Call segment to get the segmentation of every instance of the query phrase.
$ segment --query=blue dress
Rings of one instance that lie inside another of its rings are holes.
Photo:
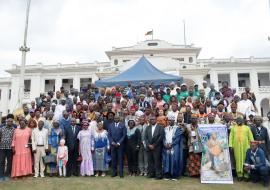
[[[166,174],[170,175],[171,178],[177,178],[180,176],[182,168],[183,163],[182,162],[181,156],[182,152],[181,143],[182,130],[179,127],[175,126],[174,127],[173,132],[172,139],[166,139],[166,135],[165,137],[164,142],[165,145],[167,140],[169,140],[172,145],[172,149],[168,150],[164,148],[163,151],[163,170],[164,174]],[[166,127],[165,129],[165,134],[166,134]]]
[[[61,134],[63,134],[61,129],[60,128],[58,129],[52,128],[48,138],[48,143],[51,147],[51,153],[49,154],[52,154],[56,156],[57,155],[57,151],[60,140],[61,139],[63,135]],[[49,163],[47,169],[47,173],[54,174],[52,173],[57,173],[57,163]]]
[[[108,155],[109,145],[108,134],[106,130],[102,131],[104,132],[98,133],[96,130],[94,133],[94,146],[93,144],[94,149],[93,160],[94,170],[97,171],[107,171],[108,169],[108,165],[109,159]]]

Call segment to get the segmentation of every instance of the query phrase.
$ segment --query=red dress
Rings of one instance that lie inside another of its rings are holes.
[[[31,136],[31,134],[32,130],[29,128],[27,127],[24,129],[17,128],[14,133],[12,145],[15,149],[15,154],[13,155],[12,170],[11,176],[13,177],[26,176],[32,174],[32,160],[31,151],[30,147],[27,147],[27,145]]]

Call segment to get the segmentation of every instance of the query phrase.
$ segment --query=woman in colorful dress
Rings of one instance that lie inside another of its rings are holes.
[[[159,109],[158,114],[157,120],[157,124],[158,124],[164,127],[164,129],[167,125],[167,118],[164,113],[164,110],[163,109]]]
[[[103,122],[100,121],[99,120],[97,129],[94,132],[94,138],[93,143],[92,150],[94,150],[93,159],[94,171],[96,172],[95,176],[97,177],[101,175],[103,177],[105,177],[105,172],[108,171],[108,151],[110,147],[109,141],[108,138],[108,134],[106,130],[104,130],[103,126]]]
[[[200,140],[198,132],[198,118],[197,114],[192,114],[191,117],[191,124],[187,124],[188,138],[189,154],[188,158],[187,167],[188,168],[189,176],[196,177],[198,177],[200,174],[201,160],[201,151]]]
[[[81,165],[80,168],[80,172],[81,176],[90,176],[94,175],[93,165],[92,154],[91,149],[92,151],[93,131],[89,129],[89,124],[88,120],[83,120],[82,125],[82,129],[78,134],[77,138],[79,139],[79,154],[81,155],[82,159]]]
[[[49,134],[48,141],[50,152],[51,155],[57,156],[57,152],[59,143],[61,138],[63,137],[63,133],[60,127],[59,126],[59,122],[57,121],[53,121],[53,126]],[[56,175],[58,172],[57,163],[51,163],[47,165],[47,173],[51,176]]]
[[[20,126],[16,129],[15,130],[13,137],[12,146],[13,154],[12,171],[11,175],[12,177],[16,177],[27,176],[32,174],[32,159],[31,150],[28,144],[31,138],[31,134],[32,130],[31,129],[27,127],[26,120],[22,118],[19,122]]]
[[[244,121],[242,117],[238,117],[236,120],[236,125],[234,125],[231,129],[229,139],[229,146],[231,150],[234,154],[235,161],[236,163],[236,167],[237,179],[240,181],[248,178],[248,174],[244,172],[244,168],[243,166],[245,161],[246,155],[247,150],[250,148],[250,141],[254,141],[253,135],[250,129],[247,125],[244,125]]]

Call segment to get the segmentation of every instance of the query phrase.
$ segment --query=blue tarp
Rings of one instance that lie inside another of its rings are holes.
[[[118,75],[113,77],[101,80],[96,81],[96,83],[95,83],[97,87],[111,87],[117,85],[117,84],[121,86],[127,86],[129,81],[133,84],[131,85],[138,85],[140,82],[147,83],[145,82],[152,83],[155,85],[160,85],[160,83],[167,83],[179,81],[182,83],[183,81],[183,77],[167,74],[159,70],[155,67],[143,56],[142,56],[135,65],[134,65],[125,71]]]

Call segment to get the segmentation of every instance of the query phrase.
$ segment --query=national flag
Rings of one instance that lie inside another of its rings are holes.
[[[145,36],[148,35],[153,35],[153,30],[147,32],[146,31]]]

